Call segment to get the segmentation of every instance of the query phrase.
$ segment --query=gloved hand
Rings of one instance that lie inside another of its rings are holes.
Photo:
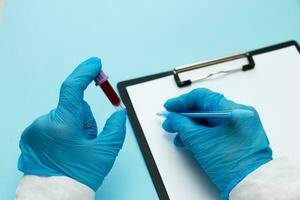
[[[164,105],[167,110],[174,112],[197,111],[212,111],[238,109],[244,109],[253,111],[255,115],[249,118],[241,118],[237,116],[228,120],[215,119],[199,120],[194,120],[178,114],[169,114],[163,124],[163,128],[167,131],[173,133],[178,133],[174,140],[175,145],[181,147],[183,146],[190,150],[199,164],[209,176],[212,181],[218,188],[223,199],[227,199],[230,192],[243,178],[259,167],[272,159],[272,151],[269,146],[269,142],[258,115],[255,109],[251,107],[235,103],[226,99],[223,95],[213,92],[207,89],[196,89],[189,93],[169,100]]]
[[[21,137],[19,146],[22,152],[18,162],[18,169],[26,174],[48,176],[67,176],[76,180],[90,187],[95,191],[99,188],[103,180],[112,167],[117,155],[123,144],[125,133],[126,112],[125,110],[114,113],[107,121],[102,132],[98,135],[97,125],[89,106],[83,99],[84,91],[90,83],[95,79],[101,68],[101,61],[97,58],[90,58],[78,66],[73,72],[64,82],[61,87],[59,102],[57,108],[38,118],[28,127],[24,131]]]

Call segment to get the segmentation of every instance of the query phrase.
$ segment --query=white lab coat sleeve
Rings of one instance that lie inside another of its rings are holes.
[[[95,200],[95,193],[92,189],[85,185],[75,180],[65,176],[52,176],[48,177],[32,175],[24,175],[21,179],[18,185],[15,196],[15,200],[74,200]]]
[[[286,157],[280,157],[269,162],[259,168],[253,172],[249,175],[243,180],[231,191],[230,196],[230,200],[294,200],[300,200],[300,161],[292,160]]]

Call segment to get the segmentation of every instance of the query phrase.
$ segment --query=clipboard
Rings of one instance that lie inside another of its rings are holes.
[[[169,71],[117,83],[122,100],[128,111],[128,116],[158,195],[161,200],[171,200],[187,199],[191,200],[198,199],[214,200],[220,198],[216,189],[202,170],[195,162],[190,153],[176,149],[172,143],[173,135],[165,133],[160,127],[162,122],[153,114],[163,109],[163,100],[180,95],[199,87],[205,87],[224,94],[228,98],[243,104],[252,105],[258,110],[273,150],[273,157],[278,157],[283,155],[296,156],[296,152],[300,150],[296,141],[300,141],[300,128],[291,124],[296,123],[300,112],[300,104],[296,99],[300,100],[300,77],[300,48],[296,41],[286,42],[235,55],[208,61],[199,62],[173,68]],[[288,129],[285,124],[284,119],[289,122]],[[280,115],[289,117],[282,119]],[[186,173],[187,169],[193,171]]]

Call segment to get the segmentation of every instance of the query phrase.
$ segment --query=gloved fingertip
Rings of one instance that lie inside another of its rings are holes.
[[[171,111],[175,111],[182,106],[179,105],[179,104],[178,100],[176,98],[174,99],[175,98],[167,100],[163,106],[164,106],[166,110]]]
[[[120,110],[122,111],[117,111],[112,114],[107,121],[105,127],[105,129],[109,130],[113,129],[123,131],[121,130],[125,129],[127,116],[127,111],[125,110]]]
[[[87,72],[95,77],[92,78],[95,78],[97,74],[101,71],[102,67],[101,59],[97,57],[91,57],[84,61],[78,66],[77,70],[79,70],[82,72],[78,75],[82,75],[84,70],[86,72]]]
[[[175,135],[177,136],[175,137],[173,142],[174,144],[177,148],[181,148],[185,147],[185,146],[182,141],[179,135]]]
[[[172,102],[172,99],[170,99],[166,101],[163,106],[164,106],[167,110],[168,106],[169,108]]]
[[[170,133],[174,133],[178,131],[176,130],[175,129],[178,119],[180,119],[181,116],[179,114],[173,113],[171,113],[166,116],[166,119],[162,125],[163,129],[168,132]]]
[[[166,132],[172,133],[176,133],[175,132],[172,127],[172,123],[170,119],[167,119],[163,122],[162,127]]]
[[[116,144],[120,144],[117,146],[121,147],[124,141],[126,133],[126,119],[127,117],[126,112],[127,114],[126,110],[122,110],[120,111],[114,112],[109,118],[106,123],[102,132],[98,135],[99,141],[103,142],[107,141],[111,142],[115,142]]]
[[[96,57],[91,57],[89,58],[82,63],[83,64],[95,64],[101,66],[102,65],[101,60],[100,58]]]
[[[123,121],[126,121],[127,117],[127,110],[125,109],[121,109],[123,110],[117,111],[113,114],[114,116],[115,117]]]
[[[170,124],[168,119],[167,119],[163,122],[162,127],[165,131],[169,132],[170,128]]]

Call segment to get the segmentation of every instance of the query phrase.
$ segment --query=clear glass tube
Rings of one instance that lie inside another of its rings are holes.
[[[116,110],[116,111],[120,111],[126,109],[126,108],[122,102],[121,101],[120,105],[116,106],[114,106]]]

